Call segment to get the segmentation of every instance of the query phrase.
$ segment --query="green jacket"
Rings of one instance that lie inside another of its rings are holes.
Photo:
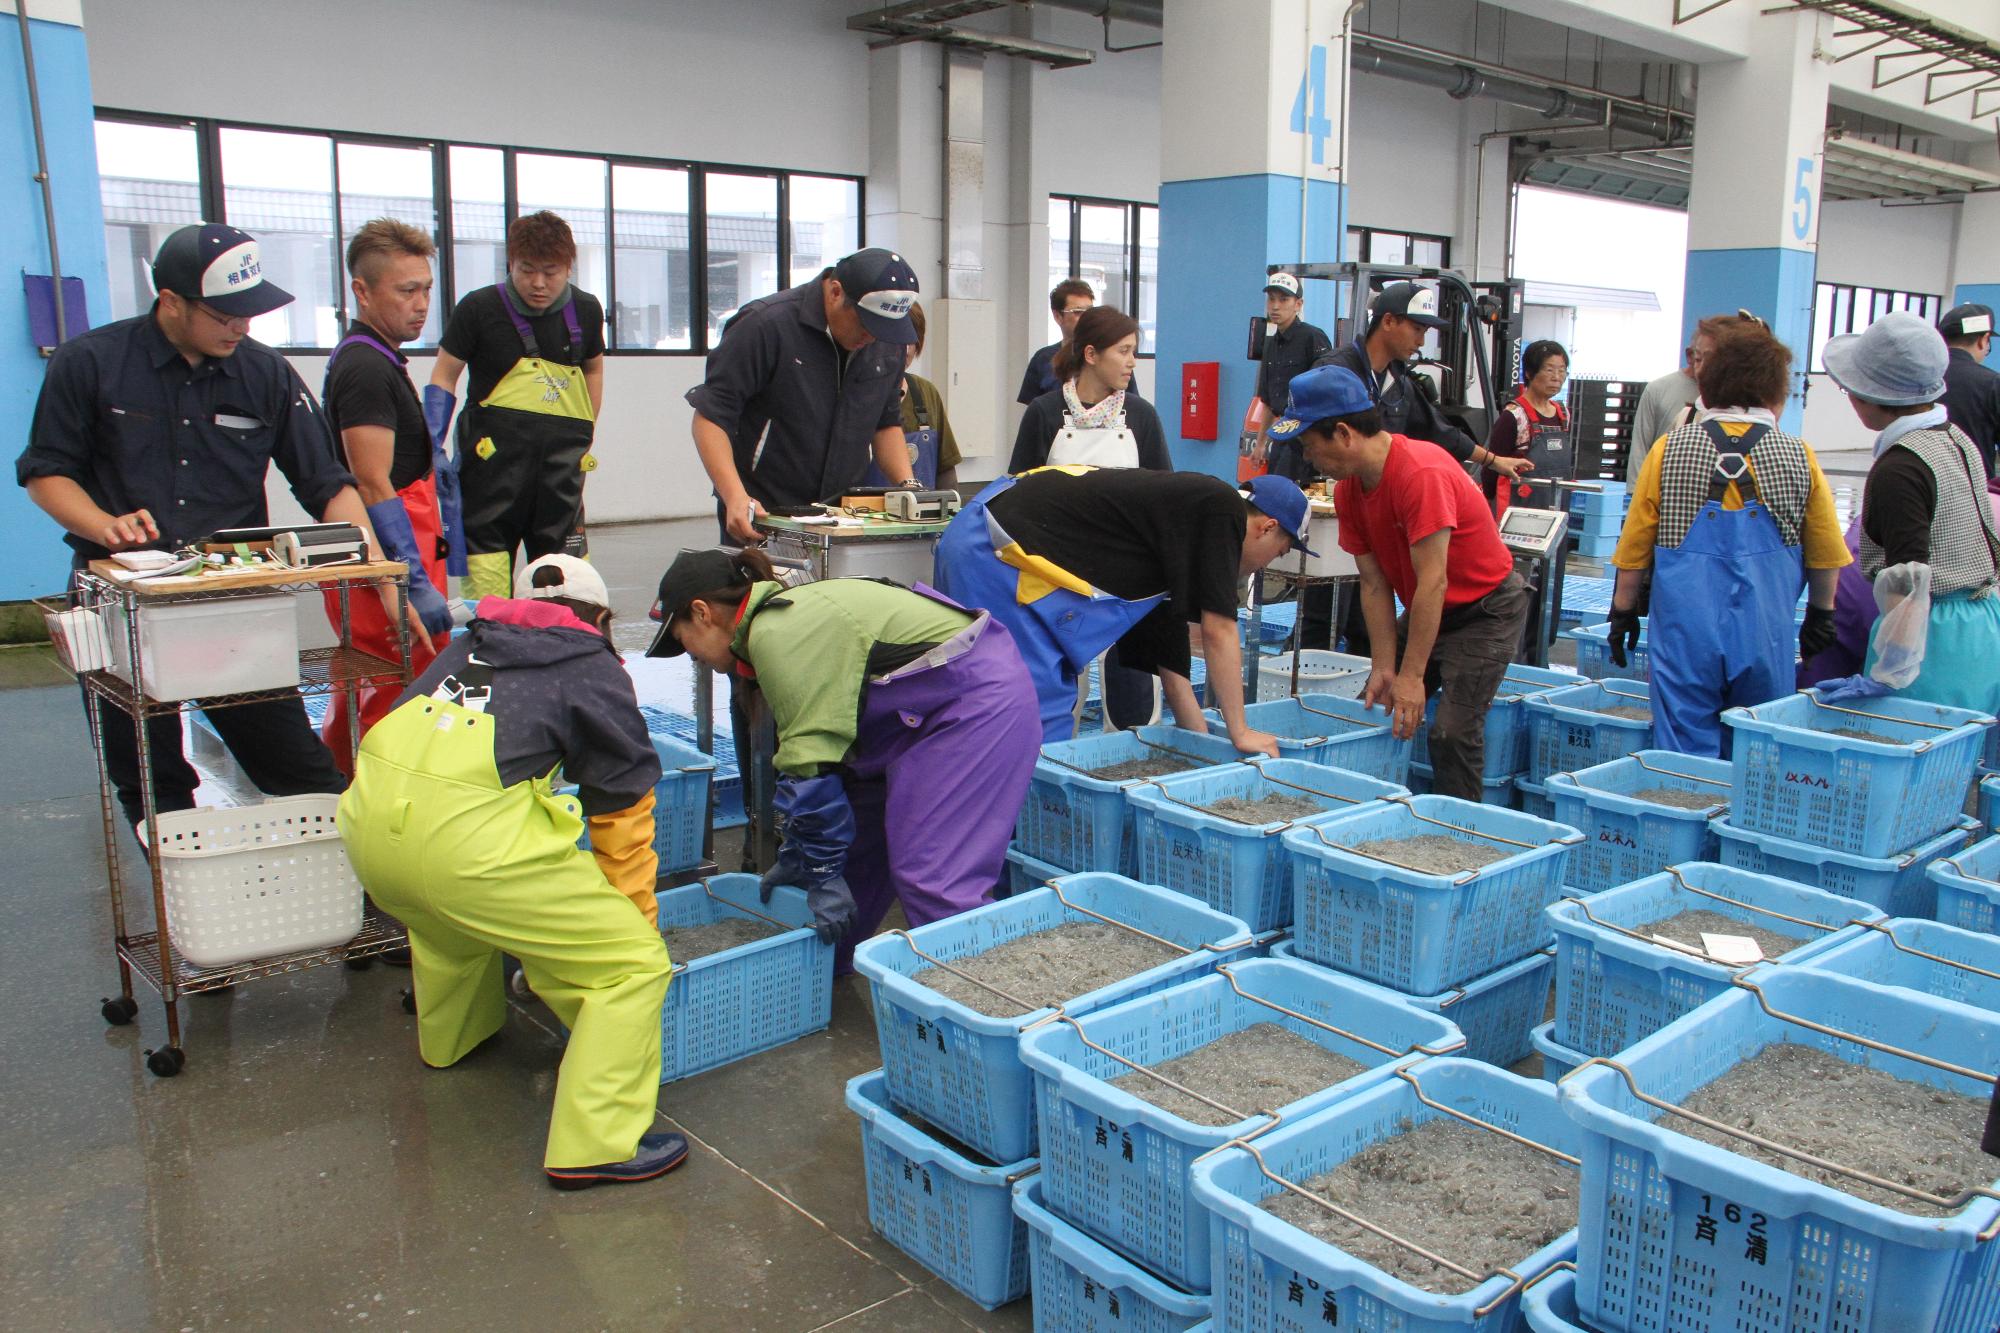
[[[755,583],[730,645],[733,654],[750,665],[774,715],[778,740],[774,766],[781,774],[810,777],[847,762],[855,747],[869,683],[957,636],[975,617],[894,584],[866,579],[833,579],[787,589],[775,582]]]

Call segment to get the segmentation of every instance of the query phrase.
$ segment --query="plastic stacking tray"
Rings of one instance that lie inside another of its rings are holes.
[[[1711,863],[1689,863],[1587,898],[1556,902],[1546,911],[1557,945],[1555,1038],[1585,1055],[1614,1055],[1731,987],[1731,977],[1743,970],[1659,943],[1639,927],[1697,909],[1800,939],[1782,958],[1797,963],[1856,933],[1849,923],[1881,921],[1882,913],[1862,903],[1787,881]]]
[[[1134,833],[1135,879],[1186,894],[1246,922],[1253,931],[1262,932],[1289,925],[1292,917],[1292,860],[1281,839],[1286,830],[1334,818],[1372,802],[1409,795],[1406,787],[1339,769],[1294,760],[1262,759],[1253,763],[1176,774],[1131,785],[1123,794],[1130,807]],[[1229,798],[1256,800],[1274,795],[1295,797],[1319,806],[1322,813],[1299,820],[1248,824],[1210,812],[1205,806]]]
[[[1570,640],[1575,646],[1578,670],[1585,676],[1598,680],[1615,679],[1650,680],[1650,658],[1646,625],[1643,617],[1637,648],[1628,653],[1628,664],[1622,667],[1615,665],[1610,658],[1608,621],[1561,631],[1559,637]]]
[[[1985,934],[2000,934],[2000,836],[1994,836],[1933,863],[1927,872],[1937,888],[1937,919],[1942,923]]]
[[[1439,796],[1418,796],[1360,811],[1283,834],[1293,857],[1294,887],[1293,935],[1298,956],[1410,994],[1427,995],[1457,987],[1545,946],[1549,939],[1540,910],[1560,895],[1566,856],[1583,835],[1575,829],[1512,811]],[[1516,845],[1507,857],[1476,870],[1446,875],[1411,870],[1349,849],[1362,842],[1427,834],[1470,835],[1466,840]]]
[[[1489,706],[1484,725],[1483,779],[1489,783],[1509,779],[1527,767],[1528,733],[1525,704],[1528,699],[1553,690],[1589,683],[1577,673],[1516,663],[1508,668]],[[1427,705],[1424,720],[1412,739],[1411,764],[1432,766],[1427,736],[1436,713],[1438,699],[1434,696]]]
[[[1458,987],[1432,995],[1412,995],[1351,977],[1352,982],[1452,1021],[1465,1037],[1464,1057],[1505,1069],[1532,1054],[1531,1030],[1541,1021],[1547,1009],[1554,958],[1553,947],[1532,953]],[[1270,957],[1302,962],[1291,941],[1277,941],[1270,945]]]
[[[1082,873],[930,925],[880,934],[856,948],[856,969],[869,980],[888,1093],[894,1102],[996,1162],[1032,1156],[1036,1138],[1032,1078],[1018,1056],[1018,1034],[1063,1012],[1073,1016],[1197,976],[1254,944],[1245,923],[1175,893],[1110,874]],[[1010,1019],[982,1014],[912,980],[914,974],[1065,923],[1105,920],[1163,940],[1186,953],[1102,988]]]
[[[1016,825],[1016,845],[1033,857],[1070,870],[1132,874],[1136,864],[1133,858],[1131,817],[1123,792],[1142,779],[1110,780],[1093,776],[1090,770],[1146,758],[1180,758],[1199,766],[1235,763],[1244,758],[1224,736],[1202,734],[1168,726],[1148,726],[1044,745]]]
[[[1184,1292],[1077,1229],[1050,1210],[1041,1199],[1044,1177],[1032,1175],[1013,1186],[1013,1208],[1028,1230],[1034,1329],[1043,1333],[1181,1333],[1208,1320],[1210,1301],[1208,1294]]]
[[[1983,776],[1979,782],[1977,793],[1977,817],[1986,830],[1993,833],[2000,833],[2000,773],[1992,773]]]
[[[1223,1332],[1316,1333],[1331,1327],[1430,1333],[1436,1330],[1503,1330],[1516,1327],[1521,1286],[1575,1254],[1578,1233],[1570,1231],[1461,1295],[1441,1295],[1409,1284],[1279,1219],[1258,1205],[1274,1194],[1328,1172],[1374,1144],[1435,1120],[1470,1121],[1506,1131],[1575,1160],[1584,1136],[1561,1113],[1554,1087],[1468,1060],[1447,1057],[1422,1061],[1297,1122],[1208,1156],[1194,1168],[1195,1196],[1210,1210],[1216,1323]]]
[[[654,845],[660,871],[666,872],[698,865],[704,860],[704,844],[710,821],[709,792],[717,767],[715,760],[697,748],[672,737],[655,734],[648,736],[664,773],[655,788]]]
[[[1525,772],[1532,781],[1542,784],[1552,774],[1588,768],[1653,747],[1653,723],[1615,716],[1595,710],[1604,707],[1654,708],[1650,684],[1626,680],[1591,682],[1535,696],[1526,701],[1529,730],[1529,752]]]
[[[1035,1074],[1044,1199],[1064,1219],[1187,1291],[1209,1291],[1209,1235],[1206,1214],[1189,1193],[1189,1168],[1205,1151],[1306,1115],[1427,1055],[1459,1052],[1466,1040],[1453,1023],[1372,985],[1294,960],[1255,959],[1223,965],[1212,975],[1023,1034],[1021,1057]],[[1366,1066],[1364,1072],[1286,1105],[1242,1104],[1238,1118],[1213,1128],[1176,1115],[1111,1082],[1265,1022]]]
[[[1882,985],[1902,988],[2000,1014],[2000,938],[1930,921],[1891,919],[1816,952],[1803,966]]]
[[[1524,1291],[1520,1307],[1525,1328],[1531,1333],[1596,1333],[1580,1323],[1576,1305],[1575,1272],[1573,1264],[1559,1267]]]
[[[707,925],[735,917],[780,926],[782,933],[675,965],[663,1010],[663,1083],[713,1069],[828,1027],[835,948],[818,940],[804,890],[788,886],[775,887],[769,904],[759,902],[759,878],[748,874],[729,874],[658,893],[659,923],[663,928]]]
[[[1535,1026],[1531,1033],[1531,1044],[1534,1051],[1542,1056],[1542,1079],[1555,1084],[1590,1058],[1556,1041],[1554,1034],[1555,1023],[1552,1021]]]
[[[1326,694],[1312,694],[1246,705],[1245,720],[1250,727],[1278,737],[1279,757],[1326,765],[1399,784],[1406,780],[1412,742],[1394,739],[1387,713],[1366,708],[1358,699]],[[1212,727],[1223,722],[1216,709],[1205,713]]]
[[[883,1073],[879,1070],[857,1076],[846,1084],[845,1102],[860,1118],[869,1221],[873,1229],[976,1304],[990,1310],[1025,1296],[1029,1283],[1027,1232],[1012,1210],[1011,1187],[1037,1170],[1033,1157],[1003,1165],[984,1162],[900,1116],[887,1095]]]
[[[1761,705],[1725,710],[1721,719],[1734,729],[1731,822],[1736,827],[1864,856],[1887,857],[1920,845],[1956,825],[1993,716],[1893,696],[1868,700],[1855,707],[1826,704],[1809,692]],[[1865,741],[1832,733],[1839,727],[1882,733],[1883,741]]]
[[[1523,812],[1538,818],[1553,821],[1555,817],[1554,801],[1549,795],[1545,784],[1534,782],[1523,773],[1514,780],[1515,801],[1518,808]]]
[[[1728,761],[1643,749],[1623,758],[1571,773],[1553,773],[1544,785],[1557,821],[1579,828],[1586,836],[1569,857],[1567,884],[1582,892],[1594,892],[1630,882],[1684,861],[1715,861],[1716,839],[1708,820],[1727,807],[1732,771]],[[1709,809],[1688,810],[1637,799],[1629,793],[1654,788],[1666,788],[1714,797]]]
[[[1937,883],[1927,872],[1939,858],[1955,855],[1977,831],[1976,821],[1963,816],[1957,826],[1897,856],[1869,857],[1826,849],[1782,837],[1740,829],[1724,816],[1709,821],[1718,839],[1718,858],[1724,864],[1805,884],[1876,906],[1890,916],[1931,918],[1937,915]]]
[[[1619,1055],[1579,1069],[1557,1089],[1566,1115],[1584,1131],[1577,1293],[1582,1323],[1640,1333],[1674,1333],[1696,1327],[1752,1333],[1851,1333],[1858,1330],[1933,1330],[1937,1333],[1991,1333],[2000,1319],[2000,1201],[1979,1195],[1946,1216],[1925,1216],[1871,1202],[1676,1132],[1688,1097],[1772,1043],[1794,1042],[1904,1079],[1985,1100],[1992,1086],[1982,1079],[1940,1069],[1925,1059],[1981,1072],[2000,1068],[2000,1019],[1955,1004],[1805,968],[1761,967],[1738,979],[1739,992],[1719,997]],[[1882,1044],[1879,1051],[1808,1024]]]

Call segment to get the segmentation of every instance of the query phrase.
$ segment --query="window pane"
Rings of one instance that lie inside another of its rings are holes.
[[[1125,308],[1131,305],[1127,224],[1128,210],[1124,205],[1083,204],[1079,208],[1079,251],[1078,276],[1092,284],[1100,304]]]
[[[689,219],[689,173],[684,170],[647,168],[620,164],[612,167],[612,188],[615,213],[617,309],[613,319],[614,347],[630,349],[687,349],[692,347],[692,285]]]
[[[1819,283],[1815,285],[1815,303],[1810,345],[1809,369],[1811,373],[1823,373],[1824,367],[1821,357],[1824,344],[1831,331],[1831,324],[1834,314],[1834,290],[1831,284]]]
[[[1411,263],[1418,266],[1443,267],[1445,263],[1446,243],[1442,238],[1420,237],[1412,237],[1410,245],[1411,251]]]
[[[777,183],[774,177],[710,173],[705,175],[708,300],[708,333],[711,344],[720,338],[722,325],[746,302],[778,291],[777,250]]]
[[[576,286],[604,300],[607,292],[607,164],[603,159],[521,153],[516,155],[516,194],[521,217],[544,210],[558,214],[570,227],[578,252],[572,279]]]
[[[499,149],[453,146],[448,156],[453,241],[454,291],[450,294],[453,304],[480,288],[498,283],[505,275],[505,201],[503,152]]]
[[[219,133],[224,207],[229,224],[247,230],[259,239],[264,277],[292,294],[293,303],[251,321],[251,336],[277,347],[331,347],[339,338],[337,296],[340,268],[334,233],[332,162],[332,143],[329,137],[225,128]]]
[[[1404,265],[1409,262],[1409,238],[1403,233],[1377,231],[1369,233],[1368,262],[1381,264]]]
[[[1829,326],[1830,334],[1837,335],[1852,331],[1852,318],[1854,291],[1851,287],[1835,287]]]
[[[147,125],[101,120],[94,125],[109,274],[109,301],[112,318],[128,318],[147,311],[152,301],[151,262],[165,238],[180,226],[201,221],[197,137],[192,127]]]
[[[859,185],[855,181],[793,174],[789,179],[789,285],[800,285],[860,247]]]
[[[1346,232],[1344,259],[1348,262],[1358,262],[1362,259],[1364,242],[1364,230],[1357,228],[1351,228]]]
[[[431,148],[342,143],[337,146],[341,202],[342,298],[351,317],[355,312],[348,282],[354,275],[344,272],[346,245],[361,226],[375,218],[392,218],[412,225],[436,237],[437,219],[434,197],[433,154]],[[442,302],[436,292],[426,323],[415,344],[433,346],[440,335]]]
[[[1049,285],[1052,289],[1058,282],[1077,276],[1071,263],[1072,217],[1073,206],[1071,200],[1052,197],[1049,202]],[[1045,335],[1049,344],[1060,342],[1063,334],[1052,313],[1046,314]],[[1050,311],[1048,305],[1043,305],[1044,312]]]
[[[1139,349],[1142,354],[1151,355],[1156,351],[1158,277],[1159,213],[1158,207],[1141,205],[1138,210],[1138,308],[1132,313],[1141,325]]]

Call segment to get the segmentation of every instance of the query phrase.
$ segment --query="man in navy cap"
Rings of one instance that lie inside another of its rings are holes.
[[[1390,710],[1395,737],[1407,740],[1422,722],[1430,695],[1440,695],[1429,737],[1434,793],[1475,801],[1482,799],[1485,714],[1521,640],[1529,608],[1526,587],[1499,535],[1491,506],[1457,461],[1438,446],[1385,430],[1384,413],[1367,384],[1347,367],[1327,365],[1294,378],[1286,414],[1269,427],[1274,440],[1299,439],[1310,465],[1335,480],[1339,546],[1356,557],[1374,665],[1362,699]],[[1390,592],[1407,608],[1399,622]]]
[[[745,545],[760,540],[753,520],[772,506],[791,507],[832,500],[862,480],[871,457],[891,483],[909,483],[913,477],[900,419],[904,345],[918,340],[909,313],[919,293],[916,275],[899,254],[872,247],[852,254],[800,286],[748,303],[730,320],[707,360],[705,379],[685,395],[694,410],[693,439],[715,491],[726,542]]]
[[[238,229],[212,223],[181,227],[164,241],[152,269],[158,297],[148,313],[94,329],[58,347],[48,367],[16,478],[35,503],[65,528],[77,568],[117,550],[179,549],[220,529],[268,525],[264,481],[272,462],[283,472],[300,506],[325,521],[352,523],[369,535],[371,556],[378,556],[372,526],[351,474],[337,462],[328,428],[314,397],[280,354],[249,336],[250,321],[294,299],[263,277],[258,241]],[[274,796],[341,791],[345,782],[310,725],[299,698],[217,709],[208,716],[255,786]],[[182,754],[179,717],[170,714],[148,722],[157,809],[191,809],[198,778]],[[143,814],[135,735],[128,716],[100,705],[100,731],[107,767],[126,815],[136,826]],[[393,621],[401,612],[393,588],[382,599]],[[414,617],[409,628],[421,644],[429,640]]]
[[[1948,310],[1936,327],[1950,349],[1942,401],[1950,422],[1970,439],[1982,460],[1989,482],[1996,476],[1996,453],[2000,453],[2000,373],[1984,364],[1991,353],[1995,316],[1992,307],[1970,302]]]

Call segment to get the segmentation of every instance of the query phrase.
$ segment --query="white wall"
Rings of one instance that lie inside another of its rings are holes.
[[[1473,135],[1465,121],[1465,106],[1433,90],[1377,76],[1358,75],[1353,79],[1348,225],[1452,235],[1455,264],[1466,241],[1459,234],[1463,177],[1460,160],[1471,153]]]

